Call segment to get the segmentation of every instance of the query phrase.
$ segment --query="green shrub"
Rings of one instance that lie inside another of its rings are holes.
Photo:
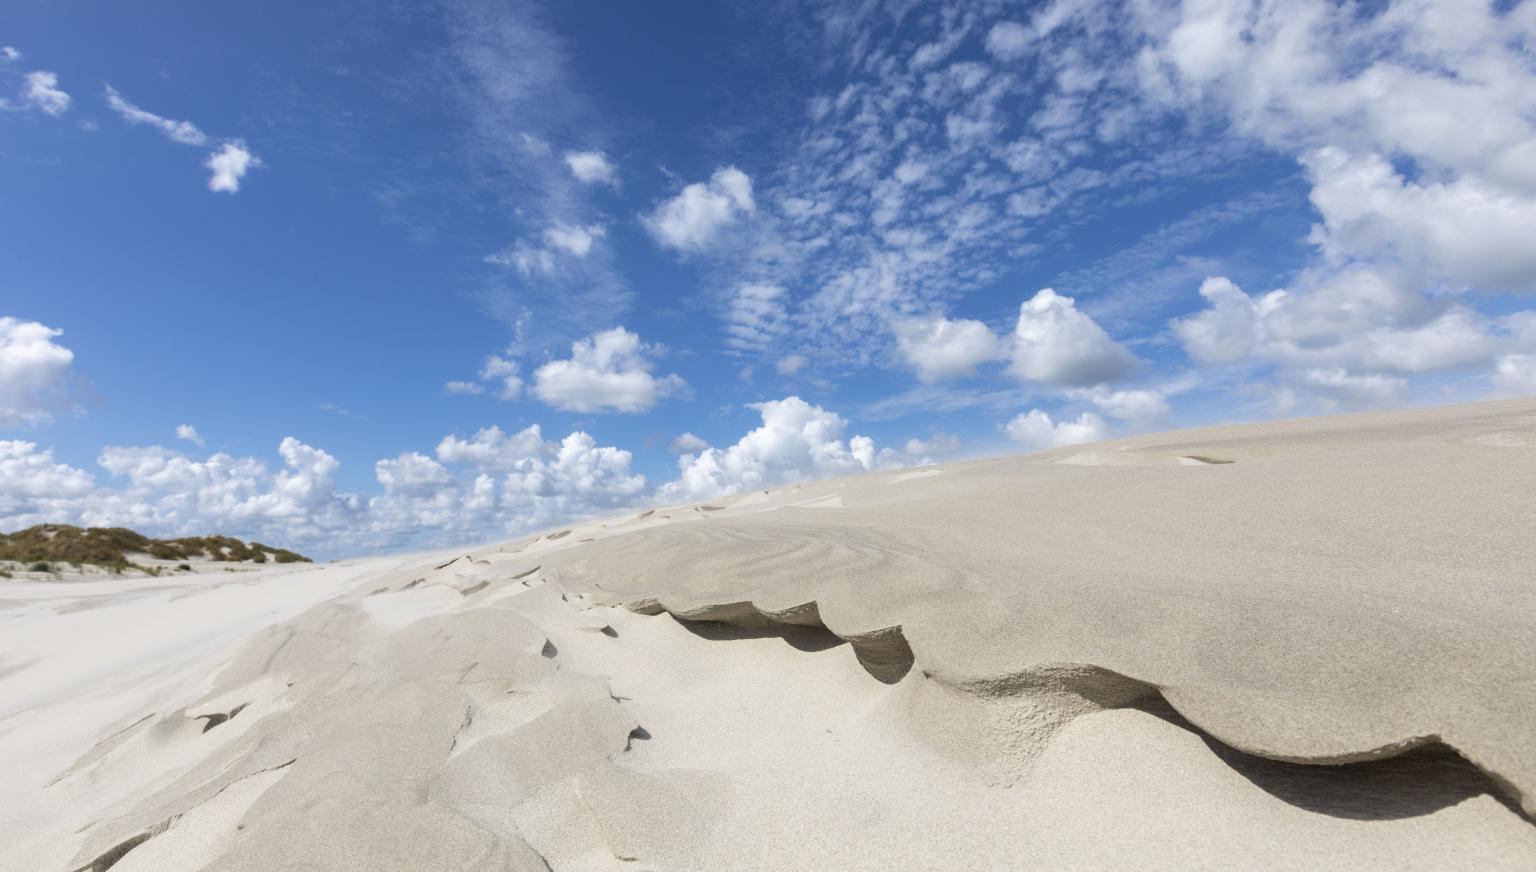
[[[264,563],[274,560],[279,563],[310,562],[308,558],[286,550],[218,535],[157,540],[124,528],[83,528],[60,524],[44,524],[7,534],[0,532],[0,561],[10,561],[20,565],[45,566],[32,571],[52,571],[57,564],[94,565],[120,572],[135,567],[128,559],[129,554],[144,553],[161,560],[177,561],[206,555],[215,559]]]

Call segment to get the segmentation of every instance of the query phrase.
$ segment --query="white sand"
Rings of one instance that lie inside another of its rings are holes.
[[[0,582],[0,870],[906,869],[1536,869],[1536,514],[1536,400],[1459,407],[1163,434],[1036,455],[818,483],[563,528],[508,544],[455,552],[158,579]]]

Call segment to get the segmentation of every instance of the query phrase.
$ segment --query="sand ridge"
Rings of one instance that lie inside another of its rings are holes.
[[[506,544],[170,584],[17,585],[0,605],[0,767],[0,867],[66,870],[940,868],[1532,868],[1536,861],[1531,742],[1536,548],[1529,527],[1536,400],[1162,434],[1055,452],[802,485],[568,526]],[[90,662],[110,642],[120,662]]]

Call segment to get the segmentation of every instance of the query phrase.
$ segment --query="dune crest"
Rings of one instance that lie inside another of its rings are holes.
[[[0,868],[104,870],[924,868],[1184,867],[1522,869],[1536,856],[1533,668],[1536,547],[1528,523],[1536,460],[1507,434],[1536,433],[1536,401],[1513,402],[1179,432],[1021,457],[947,464],[941,474],[895,473],[816,483],[566,527],[508,545],[266,570],[248,576],[7,584],[0,610]],[[1061,462],[1090,455],[1126,463]]]

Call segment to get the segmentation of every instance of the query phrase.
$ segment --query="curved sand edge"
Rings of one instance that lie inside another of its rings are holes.
[[[0,865],[73,870],[439,869],[1002,868],[1529,868],[1536,826],[1493,795],[1530,782],[1532,545],[1512,510],[1528,504],[1536,402],[1175,433],[1047,454],[788,487],[765,495],[581,524],[500,546],[160,584],[15,585],[0,610]],[[1337,764],[1366,754],[1390,759],[1326,766],[1271,762],[1230,749]],[[1433,740],[1436,735],[1506,783],[1498,785]],[[1061,463],[1088,452],[1115,462]]]
[[[1533,816],[1528,794],[1500,773],[1479,764],[1477,760],[1438,735],[1416,735],[1357,750],[1312,754],[1307,747],[1268,746],[1250,736],[1223,733],[1229,725],[1218,715],[1205,714],[1206,708],[1184,699],[1191,694],[1135,678],[1092,663],[1043,663],[983,678],[948,680],[931,670],[908,642],[900,624],[864,630],[822,622],[817,601],[765,608],[751,601],[674,605],[650,596],[621,603],[628,610],[647,615],[667,614],[682,621],[715,623],[751,629],[810,627],[825,630],[849,644],[862,668],[873,678],[889,685],[900,681],[913,671],[953,693],[989,699],[1032,695],[1042,712],[1030,725],[1034,734],[1018,736],[1021,744],[1043,748],[1061,728],[1080,715],[1156,700],[1171,708],[1198,729],[1236,751],[1276,761],[1323,766],[1340,766],[1388,759],[1440,745],[1476,767],[1504,797],[1527,816]],[[1018,761],[998,760],[988,762],[1005,770]],[[963,742],[977,743],[976,735],[966,735]],[[952,721],[945,726],[953,730],[957,725]]]

